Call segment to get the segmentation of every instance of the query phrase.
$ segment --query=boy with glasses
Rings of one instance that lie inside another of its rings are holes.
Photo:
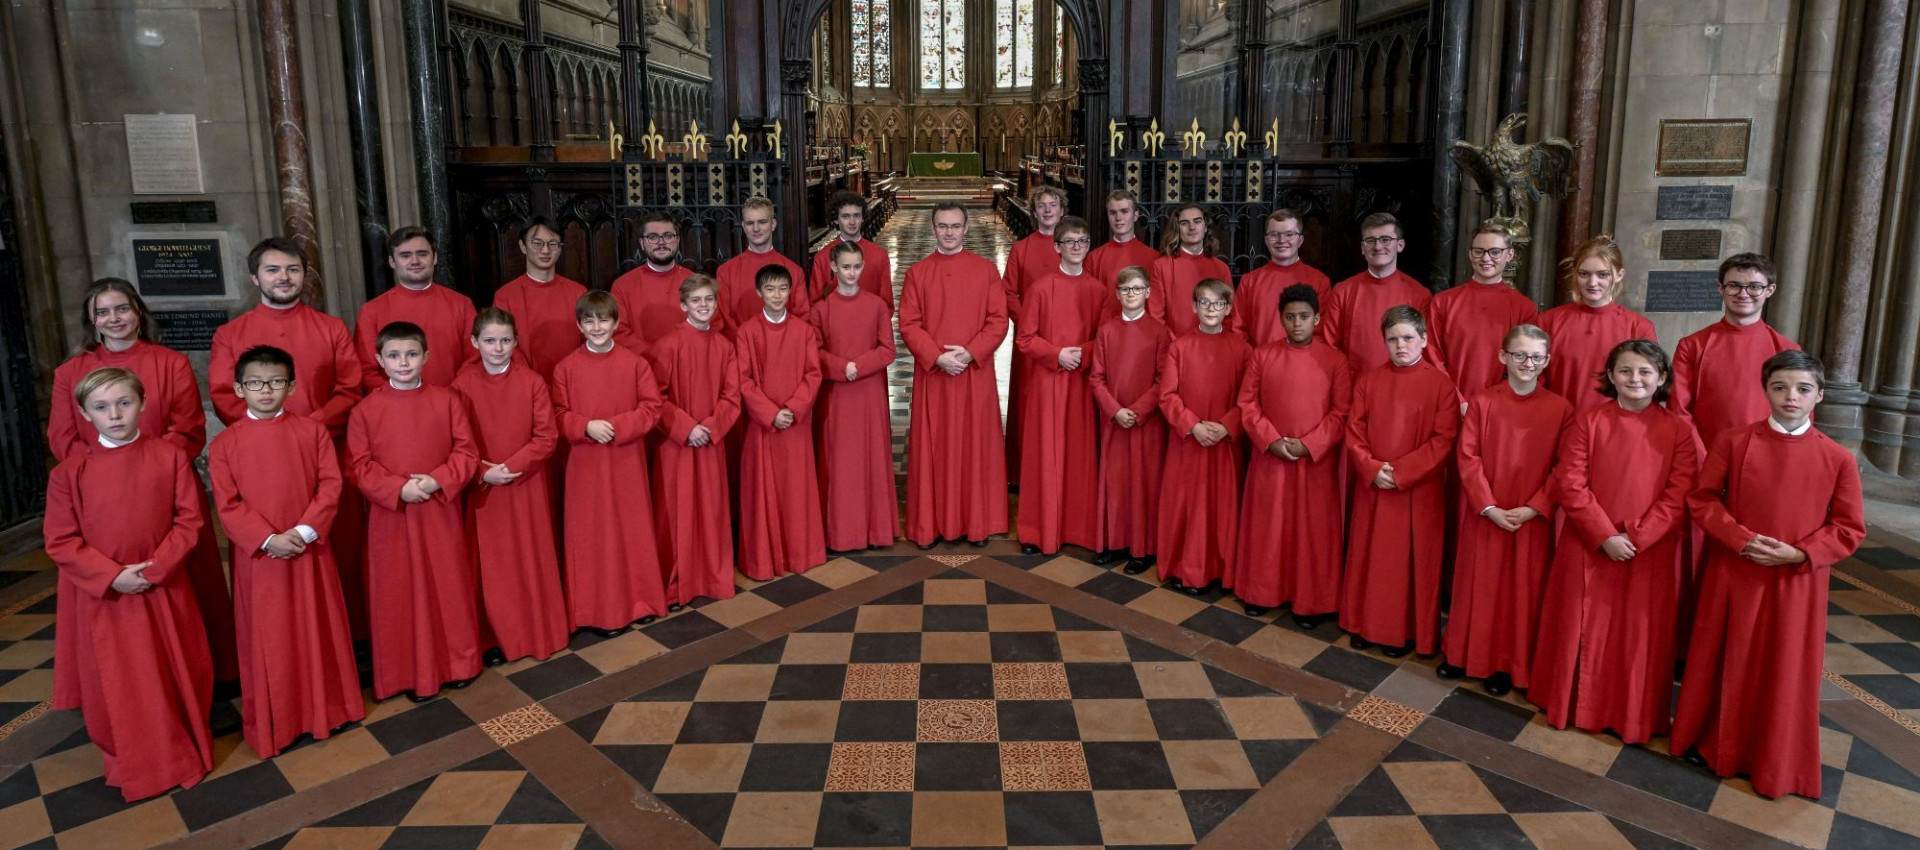
[[[1175,339],[1162,362],[1159,375],[1161,411],[1170,425],[1163,486],[1160,491],[1157,533],[1159,575],[1169,589],[1199,596],[1223,576],[1235,552],[1241,471],[1242,415],[1236,401],[1251,349],[1243,338],[1224,329],[1233,305],[1233,290],[1223,279],[1201,280],[1193,289],[1191,304],[1196,317],[1194,330]]]
[[[1719,267],[1719,287],[1724,309],[1723,319],[1681,340],[1674,351],[1671,409],[1691,418],[1704,444],[1710,445],[1722,432],[1761,421],[1768,413],[1768,401],[1763,387],[1752,380],[1769,358],[1781,352],[1800,348],[1763,320],[1764,305],[1776,289],[1774,264],[1766,257],[1755,253],[1740,253],[1727,258]]]
[[[1173,339],[1163,323],[1147,314],[1150,280],[1141,266],[1130,266],[1117,272],[1117,315],[1101,324],[1093,350],[1088,382],[1100,416],[1100,472],[1098,495],[1099,532],[1093,564],[1106,565],[1122,557],[1131,557],[1124,569],[1130,574],[1140,574],[1156,563],[1155,515],[1167,442],[1166,422],[1159,412],[1158,369]]]
[[[1301,260],[1300,249],[1304,242],[1304,221],[1291,209],[1279,208],[1266,216],[1264,237],[1269,259],[1268,263],[1246,274],[1240,282],[1235,296],[1239,307],[1232,315],[1231,329],[1246,338],[1255,349],[1288,338],[1282,318],[1281,296],[1293,285],[1304,284],[1313,288],[1317,298],[1316,304],[1324,302],[1331,290],[1328,276]]]
[[[1503,226],[1487,221],[1474,232],[1468,252],[1473,279],[1434,296],[1428,311],[1431,329],[1429,356],[1449,373],[1463,399],[1467,399],[1506,376],[1501,359],[1502,341],[1512,327],[1534,322],[1538,311],[1531,299],[1515,290],[1504,278],[1504,270],[1513,257],[1510,234]]]
[[[501,286],[495,293],[492,304],[506,311],[514,317],[522,338],[516,351],[544,378],[550,379],[554,366],[581,345],[581,336],[574,315],[575,303],[588,292],[585,286],[557,273],[557,264],[563,249],[563,241],[555,225],[545,217],[535,217],[521,229],[518,244],[525,258],[525,273]]]
[[[1389,308],[1403,304],[1423,313],[1428,309],[1432,294],[1423,285],[1397,269],[1397,259],[1405,246],[1400,223],[1393,215],[1384,212],[1368,215],[1361,224],[1361,252],[1368,268],[1336,285],[1324,305],[1319,332],[1323,338],[1347,356],[1356,378],[1374,369],[1387,365],[1389,357],[1377,331],[1379,320]]]
[[[1092,549],[1097,547],[1097,471],[1094,405],[1087,379],[1091,348],[1099,321],[1109,301],[1104,287],[1083,269],[1090,246],[1089,227],[1083,219],[1069,216],[1061,220],[1054,233],[1056,269],[1029,284],[1017,329],[1017,350],[1029,368],[1024,399],[1028,407],[1017,437],[1023,455],[1036,462],[1022,465],[1016,528],[1024,553],[1056,553],[1064,542]]]
[[[610,290],[620,306],[621,319],[617,325],[616,341],[636,353],[643,353],[646,348],[680,326],[685,318],[680,306],[680,285],[693,270],[675,263],[679,255],[680,235],[677,223],[664,213],[655,212],[642,219],[640,239],[644,262],[615,279]]]

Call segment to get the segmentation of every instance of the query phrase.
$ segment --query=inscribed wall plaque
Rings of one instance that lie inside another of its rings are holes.
[[[1663,177],[1696,176],[1740,176],[1747,172],[1751,119],[1670,119],[1661,121],[1656,174]]]

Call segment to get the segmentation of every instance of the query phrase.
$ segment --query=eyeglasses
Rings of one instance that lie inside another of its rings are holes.
[[[1214,310],[1225,309],[1230,306],[1231,302],[1218,300],[1206,299],[1198,299],[1194,303],[1197,310]]]
[[[1502,355],[1516,363],[1538,366],[1546,363],[1549,358],[1549,354],[1535,354],[1505,351]]]
[[[1492,257],[1496,258],[1504,255],[1510,249],[1504,248],[1468,248],[1468,254],[1470,258],[1476,260],[1484,258]]]
[[[247,391],[258,392],[268,389],[281,390],[291,386],[292,378],[273,378],[271,379],[247,379],[240,382],[242,387]]]
[[[1085,247],[1090,245],[1090,239],[1085,237],[1074,239],[1055,240],[1057,245],[1069,247]]]
[[[530,249],[536,251],[553,250],[557,250],[562,247],[563,243],[558,240],[530,240],[526,243]]]
[[[1377,237],[1365,237],[1360,240],[1362,245],[1369,247],[1373,247],[1385,245],[1400,241],[1401,237],[1390,237],[1381,236]]]
[[[1118,287],[1117,292],[1124,294],[1130,294],[1145,293],[1149,291],[1149,287],[1137,285],[1131,285]]]
[[[1722,293],[1729,295],[1744,293],[1750,296],[1758,296],[1773,288],[1773,283],[1749,283],[1745,284],[1733,283],[1722,283],[1718,286]]]
[[[641,235],[642,240],[649,243],[662,243],[672,241],[677,241],[680,236],[676,233],[649,233]]]

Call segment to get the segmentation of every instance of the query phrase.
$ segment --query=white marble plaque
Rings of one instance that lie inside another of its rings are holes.
[[[202,194],[204,190],[194,114],[124,114],[133,194],[173,195]]]

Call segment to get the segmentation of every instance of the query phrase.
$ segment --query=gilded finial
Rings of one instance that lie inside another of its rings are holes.
[[[709,144],[707,137],[701,133],[697,121],[689,121],[689,131],[683,136],[682,140],[688,158],[704,158]]]
[[[1124,132],[1120,130],[1117,120],[1110,118],[1108,129],[1109,151],[1109,157],[1116,156],[1118,148],[1124,141]]]
[[[1151,120],[1149,129],[1141,135],[1143,146],[1150,156],[1158,156],[1161,146],[1165,143],[1166,134],[1158,128],[1157,117]]]
[[[737,119],[732,122],[730,134],[724,137],[734,159],[743,158],[749,143],[748,137],[741,130]]]
[[[776,119],[767,135],[768,152],[778,154],[782,132],[782,121]]]
[[[608,136],[609,160],[612,161],[621,159],[621,151],[624,141],[623,135],[619,133],[613,121],[609,120],[607,124]]]
[[[1227,146],[1231,157],[1239,158],[1241,150],[1247,139],[1247,134],[1241,128],[1240,120],[1236,116],[1232,123],[1231,129],[1222,135],[1222,140]]]
[[[1202,152],[1207,136],[1200,128],[1197,117],[1192,120],[1191,128],[1181,135],[1184,156],[1193,156]]]
[[[1270,127],[1263,136],[1269,156],[1277,149],[1280,135],[1278,118],[1272,120]]]
[[[642,136],[640,141],[642,146],[646,151],[649,158],[659,159],[664,155],[666,142],[664,136],[659,133],[654,121],[649,119],[648,126],[648,132]]]

